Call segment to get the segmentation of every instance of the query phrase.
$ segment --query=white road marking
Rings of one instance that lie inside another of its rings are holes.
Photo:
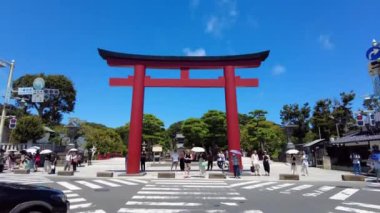
[[[142,180],[136,179],[127,179],[128,181],[132,181],[145,184],[149,182],[149,181]]]
[[[216,213],[220,213],[227,212],[224,210],[213,210],[195,209],[188,210],[184,209],[150,209],[126,208],[122,208],[120,209],[119,209],[118,213],[182,213],[199,212]]]
[[[66,194],[67,193],[71,193],[73,191],[69,190],[63,190],[62,192]]]
[[[190,185],[183,185],[184,188],[228,188],[230,187],[226,185],[224,186],[212,186],[214,185],[204,186]]]
[[[352,208],[348,207],[338,206],[334,209],[337,210],[348,212],[361,213],[376,213],[376,212],[364,210]]]
[[[115,179],[109,179],[109,180],[120,183],[127,185],[139,185],[136,183],[130,182],[125,180]]]
[[[92,180],[95,182],[99,183],[112,187],[119,187],[122,185],[117,184],[102,180]]]
[[[228,187],[232,188],[234,187],[241,186],[251,184],[261,182],[259,181],[247,181],[249,182],[245,182],[232,184]]]
[[[329,199],[338,200],[344,200],[346,199],[358,191],[359,191],[359,189],[349,188],[347,189],[345,189],[334,195],[329,198]]]
[[[380,189],[364,188],[362,190],[368,191],[379,192],[380,192]]]
[[[86,186],[93,189],[99,189],[104,188],[100,186],[86,181],[75,181],[78,183]]]
[[[161,185],[227,185],[227,183],[223,182],[217,183],[213,183],[209,182],[207,183],[203,182],[197,183],[199,182],[179,182],[173,181],[175,182],[157,182],[154,184]]]
[[[214,195],[219,194],[221,193],[211,192],[181,192],[163,191],[140,191],[136,193],[139,194],[147,194],[151,195],[156,194],[161,195],[159,194],[168,195]],[[239,195],[239,193],[235,192],[229,192],[224,194],[228,195]]]
[[[217,180],[213,181],[203,180],[197,180],[191,179],[190,181],[178,180],[152,180],[152,182],[159,183],[163,182],[176,183],[174,182],[182,183],[186,183],[190,182],[195,183],[205,183],[209,184],[218,183],[225,183],[225,181]]]
[[[277,183],[278,182],[263,182],[265,183],[261,183],[253,185],[242,187],[244,189],[251,189],[258,188],[263,186],[270,185]]]
[[[133,199],[148,199],[152,200],[157,199],[157,200],[170,199],[192,199],[211,200],[246,200],[246,198],[244,197],[237,197],[239,196],[233,197],[222,196],[220,197],[207,197],[205,196],[201,197],[183,196],[169,196],[171,195],[165,196],[159,196],[161,195],[153,196],[154,195],[150,196],[136,195],[131,198]]]
[[[84,203],[86,204],[82,204],[70,205],[70,210],[82,208],[87,208],[91,206],[93,204],[91,203]]]
[[[81,188],[70,183],[63,181],[58,182],[56,183],[70,190],[81,190]]]
[[[342,204],[347,205],[351,205],[358,206],[362,207],[375,209],[380,210],[380,205],[369,204],[356,202],[345,202]]]
[[[282,184],[274,186],[267,188],[266,189],[270,191],[271,191],[283,188],[294,185],[294,183],[284,183],[286,184]]]
[[[69,197],[68,201],[71,203],[83,202],[87,200],[83,198],[74,198],[70,199]]]
[[[74,193],[72,194],[67,194],[65,195],[69,198],[74,197],[78,197],[79,195]]]
[[[140,190],[155,190],[162,191],[160,190],[175,191],[181,191],[185,189],[182,188],[167,188],[161,187],[163,188],[159,187],[161,188],[149,187],[144,187]]]
[[[221,204],[229,206],[237,206],[239,205],[235,202],[221,202]]]
[[[246,210],[242,213],[263,213],[263,211],[259,210]]]
[[[105,211],[100,209],[101,210],[92,210],[88,211],[78,212],[79,213],[107,213]]]
[[[305,184],[303,185],[302,185],[288,189],[284,191],[279,192],[285,194],[290,194],[292,190],[293,191],[299,191],[309,188],[313,187],[313,185]]]
[[[129,201],[125,204],[128,205],[134,205],[151,206],[182,206],[189,207],[200,206],[203,204],[201,203],[197,203],[179,202],[147,202],[133,201]]]
[[[325,192],[329,191],[335,188],[334,186],[323,186],[321,187],[316,190],[313,190],[315,191],[311,193],[307,193],[303,194],[303,196],[310,197],[315,197],[320,195],[324,193]]]

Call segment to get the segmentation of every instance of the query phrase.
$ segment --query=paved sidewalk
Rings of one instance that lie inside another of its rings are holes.
[[[125,174],[125,158],[114,158],[107,160],[97,160],[92,162],[92,165],[88,166],[86,164],[82,167],[78,167],[73,177],[92,178],[96,177],[96,173],[102,171],[110,171],[114,172],[114,177],[124,177],[119,175]],[[243,180],[255,180],[270,181],[279,180],[279,174],[290,174],[290,165],[285,163],[275,162],[271,163],[271,176],[253,176],[249,170],[251,165],[250,158],[243,158],[243,174],[241,178]],[[341,181],[341,174],[352,174],[348,172],[333,170],[327,170],[311,167],[309,167],[309,176],[300,176],[300,181]],[[179,165],[176,171],[170,171],[171,162],[146,162],[146,175],[138,176],[126,176],[130,178],[153,179],[157,177],[158,172],[175,172],[177,180],[178,179],[184,178],[184,172],[179,171]],[[201,179],[208,178],[208,174],[213,173],[222,173],[222,170],[217,167],[215,161],[214,164],[213,171],[206,171],[206,177],[201,177],[199,171],[198,163],[193,161],[191,169],[191,178]],[[34,173],[47,177],[52,177],[57,176],[56,174],[52,175],[46,174],[45,172],[41,172],[44,168],[39,168],[40,172]],[[57,167],[56,171],[61,171],[64,167]],[[300,174],[301,166],[297,167],[298,174]],[[261,167],[260,173],[264,173],[263,167]]]

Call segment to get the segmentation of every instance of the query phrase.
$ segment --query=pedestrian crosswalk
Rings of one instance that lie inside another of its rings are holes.
[[[63,190],[67,198],[70,203],[70,212],[87,213],[106,213],[104,210],[100,209],[93,209],[97,206],[90,202],[89,202],[83,197],[82,197],[77,193],[74,192],[70,190]]]
[[[37,173],[23,174],[4,173],[0,173],[0,182],[16,183],[27,184],[41,184],[54,182],[49,179]]]
[[[357,202],[343,202],[343,203],[335,207],[334,211],[345,212],[364,213],[373,213],[380,212],[380,205],[376,204],[363,203]]]
[[[149,182],[144,180],[128,179],[122,179],[111,178],[107,179],[90,179],[84,180],[64,181],[57,181],[56,183],[62,187],[64,189],[70,190],[74,191],[81,190],[84,188],[94,189],[98,189],[119,187],[125,186],[138,185],[142,183],[144,183],[145,184]]]
[[[344,201],[355,194],[362,189],[346,187],[343,188],[334,186],[325,185],[327,186],[316,186],[312,184],[294,183],[288,183],[272,181],[245,181],[243,182],[230,184],[228,187],[231,188],[241,187],[242,189],[249,190],[253,190],[268,191],[277,192],[281,194],[295,194],[297,193],[304,197],[316,197],[326,195],[327,198],[331,200]]]
[[[207,212],[211,213],[224,212],[240,212],[241,209],[236,209],[240,203],[244,203],[248,200],[234,189],[228,185],[225,181],[191,180],[153,180],[149,183],[144,185],[137,193],[125,203],[125,207],[120,208],[118,212],[121,213],[137,212],[148,213],[162,213],[197,212]],[[252,209],[245,212],[261,212],[260,210]],[[235,184],[234,186],[240,186]]]

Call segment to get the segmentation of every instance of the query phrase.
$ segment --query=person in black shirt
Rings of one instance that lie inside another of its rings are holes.
[[[141,171],[143,171],[144,173],[145,169],[146,155],[146,153],[144,152],[142,152],[140,161],[141,165]]]

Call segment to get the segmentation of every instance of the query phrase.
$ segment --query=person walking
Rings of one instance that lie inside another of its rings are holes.
[[[371,152],[369,156],[366,164],[369,168],[368,173],[367,171],[367,175],[370,175],[375,169],[375,163],[373,159],[372,160],[372,156],[373,152]]]
[[[181,159],[179,159],[180,165],[180,170],[183,171],[185,170],[185,159],[184,161],[185,152],[182,152],[182,153],[179,158]]]
[[[205,167],[204,162],[205,164],[205,158],[206,158],[204,154],[203,152],[203,154],[199,156],[199,160],[198,162],[200,173],[200,175],[204,177],[205,175]]]
[[[353,171],[355,175],[360,175],[361,173],[361,167],[360,162],[361,156],[359,154],[355,153],[353,153],[350,157],[353,163]]]
[[[221,150],[218,154],[218,158],[217,161],[218,167],[222,169],[222,172],[224,168],[225,156]]]
[[[171,170],[172,171],[174,166],[176,172],[177,168],[179,159],[179,154],[178,156],[177,150],[174,150],[174,151],[171,156],[172,161]]]
[[[4,154],[5,150],[1,149],[0,150],[0,173],[3,172],[5,160],[5,158]]]
[[[266,153],[268,152],[264,151],[263,161],[263,165],[266,177],[267,176],[271,175],[270,174],[270,156]]]
[[[52,172],[51,171],[51,154],[47,154],[46,156],[45,154],[44,161],[44,171],[48,173]]]
[[[184,155],[185,165],[185,178],[190,177],[191,164],[192,158],[192,157],[189,151],[187,149],[185,156]]]
[[[68,152],[65,157],[64,171],[70,171],[71,164],[72,158],[71,154],[72,153]]]
[[[256,150],[254,150],[252,155],[251,156],[251,161],[252,165],[254,168],[254,175],[260,176],[260,168],[259,157]]]
[[[290,161],[291,159],[291,171],[293,175],[296,174],[297,169],[296,166],[296,156],[293,154],[291,154],[290,159],[291,157]]]
[[[76,152],[72,152],[72,162],[71,162],[73,167],[73,171],[76,172],[76,170],[78,162],[78,154]]]
[[[207,157],[208,163],[207,167],[207,171],[212,170],[213,166],[213,156],[211,151]]]
[[[141,166],[140,164],[141,170],[143,172],[145,172],[145,168],[146,158],[146,153],[144,152],[142,152],[140,160],[140,162]]]
[[[50,160],[51,160],[51,170],[49,174],[55,174],[57,162],[58,160],[59,159],[57,154],[55,153],[53,153]]]
[[[16,158],[16,157],[13,151],[12,150],[8,156],[8,160],[7,158],[8,162],[8,168],[10,172],[11,170],[11,173],[14,169]]]
[[[309,163],[308,162],[308,157],[306,153],[304,151],[301,159],[302,161],[301,168],[301,172],[302,176],[306,176],[304,175],[308,176],[309,175],[308,170]]]
[[[34,172],[37,172],[38,170],[38,168],[40,164],[41,160],[41,156],[39,152],[39,150],[37,150],[35,155],[34,156]]]
[[[233,168],[234,174],[234,178],[240,178],[239,160],[236,154],[234,153],[232,153],[232,158]]]

